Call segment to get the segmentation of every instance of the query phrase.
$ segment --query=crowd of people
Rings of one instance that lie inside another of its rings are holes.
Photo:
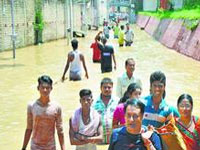
[[[182,94],[177,101],[177,108],[168,104],[165,98],[166,94],[166,75],[161,71],[156,71],[150,74],[150,84],[149,95],[141,98],[142,88],[142,81],[134,75],[136,61],[132,58],[127,58],[125,62],[125,72],[117,78],[116,91],[116,95],[113,94],[113,80],[108,77],[103,78],[100,83],[100,93],[98,97],[94,99],[91,89],[81,89],[79,93],[80,99],[80,107],[75,110],[69,121],[69,135],[71,145],[76,145],[76,150],[97,150],[96,144],[109,144],[108,150],[161,150],[170,149],[167,140],[175,136],[172,128],[176,128],[180,133],[174,142],[177,142],[179,147],[174,147],[173,150],[200,150],[200,120],[198,116],[192,116],[193,102],[192,96],[188,94]],[[56,128],[61,150],[66,150],[63,130],[62,113],[61,107],[55,102],[51,100],[50,95],[53,88],[53,81],[48,75],[44,75],[38,78],[38,89],[40,96],[37,100],[28,104],[27,111],[27,123],[22,150],[26,149],[31,137],[31,150],[56,150],[55,137],[55,130]],[[103,32],[99,32],[95,38],[95,42],[91,46],[95,51],[98,50],[98,55],[93,55],[93,62],[101,62],[101,73],[112,72],[112,60],[114,63],[114,69],[116,69],[116,63],[113,46],[107,45],[109,34],[107,30],[107,23]],[[69,80],[77,81],[82,79],[81,74],[82,63],[86,78],[89,78],[84,56],[78,49],[78,41],[74,38],[71,42],[73,51],[69,52],[66,65],[62,77],[62,82],[66,79],[65,75],[70,67]],[[119,46],[123,46],[125,41],[125,46],[132,46],[134,33],[126,23],[126,30],[124,33],[122,25],[120,30],[117,23],[114,29],[114,37],[119,39],[123,36],[125,36],[123,44],[120,41]],[[169,130],[167,127],[174,119],[174,124]],[[162,137],[167,135],[167,138]],[[106,35],[101,36],[100,34]]]

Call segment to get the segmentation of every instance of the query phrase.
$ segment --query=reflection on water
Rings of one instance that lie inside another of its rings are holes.
[[[135,75],[141,78],[143,85],[143,95],[147,95],[149,91],[149,77],[152,72],[156,70],[161,70],[167,75],[167,83],[166,87],[167,95],[167,99],[169,103],[176,105],[176,101],[178,96],[183,93],[190,93],[194,99],[194,114],[199,115],[200,111],[197,106],[200,106],[200,63],[192,59],[179,54],[162,46],[145,33],[140,31],[137,27],[134,27],[135,35],[134,43],[132,47],[128,47],[118,48],[117,41],[113,40],[108,41],[115,46],[117,65],[117,70],[111,73],[101,74],[100,65],[92,63],[92,52],[90,46],[96,33],[95,31],[90,32],[86,38],[80,39],[79,48],[85,55],[89,74],[89,80],[85,79],[79,82],[70,82],[67,80],[63,83],[59,82],[62,75],[65,64],[66,64],[67,52],[71,50],[71,47],[67,45],[67,40],[60,40],[37,46],[33,46],[16,50],[16,60],[12,60],[12,51],[8,52],[0,53],[0,72],[1,76],[0,85],[0,137],[0,149],[5,150],[5,149],[9,150],[20,149],[22,145],[24,132],[26,125],[26,107],[28,102],[37,98],[38,98],[37,85],[37,77],[43,74],[47,74],[51,76],[57,84],[55,84],[51,96],[62,105],[64,114],[64,125],[66,145],[67,149],[73,149],[69,142],[68,133],[68,120],[75,108],[79,107],[79,99],[78,94],[81,88],[88,88],[92,89],[94,97],[97,97],[100,92],[100,80],[104,77],[111,77],[114,81],[114,87],[115,85],[117,76],[124,71],[124,62],[129,57],[133,57],[136,61],[136,66]],[[107,146],[98,146],[99,150],[106,149]]]

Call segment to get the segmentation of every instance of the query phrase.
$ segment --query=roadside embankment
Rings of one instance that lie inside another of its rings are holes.
[[[197,26],[194,30],[187,27],[192,25],[190,24],[193,24],[193,20],[181,19],[160,19],[155,17],[142,15],[138,15],[136,23],[140,28],[144,30],[155,39],[167,47],[172,49],[180,53],[188,56],[200,61],[200,25],[199,20]]]

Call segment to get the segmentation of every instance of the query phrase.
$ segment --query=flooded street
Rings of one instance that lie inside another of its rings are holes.
[[[10,150],[21,149],[26,125],[26,111],[27,103],[32,100],[36,100],[39,96],[37,89],[37,78],[44,74],[50,75],[55,82],[59,81],[54,85],[51,97],[62,105],[63,113],[65,137],[66,149],[69,150],[75,148],[69,144],[68,129],[68,121],[73,112],[79,105],[79,93],[80,89],[85,88],[91,89],[95,99],[100,93],[100,82],[103,77],[109,77],[113,79],[114,83],[114,95],[115,93],[117,76],[118,76],[125,71],[125,60],[130,57],[134,58],[136,62],[136,69],[134,74],[141,79],[143,86],[143,97],[149,93],[149,78],[151,73],[157,70],[160,70],[164,72],[167,78],[166,93],[166,100],[175,107],[178,96],[184,93],[188,93],[192,95],[194,100],[194,114],[200,116],[200,109],[198,109],[200,105],[200,62],[197,61],[168,49],[153,39],[146,33],[140,30],[137,26],[133,26],[135,37],[133,47],[128,47],[119,48],[116,40],[112,39],[108,42],[114,45],[117,64],[117,70],[111,73],[101,74],[100,65],[92,62],[92,50],[90,46],[93,41],[97,31],[89,31],[87,38],[79,38],[79,50],[86,56],[86,63],[89,75],[89,79],[84,78],[82,81],[74,82],[67,80],[63,83],[60,82],[66,62],[67,54],[71,49],[71,45],[67,45],[67,40],[64,39],[43,44],[38,46],[34,46],[18,49],[16,52],[16,59],[12,60],[12,51],[0,53],[0,72],[1,76],[0,85],[0,150]],[[103,150],[107,149],[107,146],[98,146],[98,150]],[[57,143],[57,148],[60,149],[58,142]],[[30,142],[29,141],[28,150],[30,146]],[[68,77],[68,71],[66,75]]]

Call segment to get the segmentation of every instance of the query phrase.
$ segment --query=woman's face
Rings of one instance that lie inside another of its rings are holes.
[[[142,92],[140,88],[138,88],[130,94],[130,99],[139,99],[141,95],[141,91]]]
[[[190,117],[192,112],[192,106],[189,100],[187,99],[183,99],[178,105],[178,110],[182,118],[183,117]]]

